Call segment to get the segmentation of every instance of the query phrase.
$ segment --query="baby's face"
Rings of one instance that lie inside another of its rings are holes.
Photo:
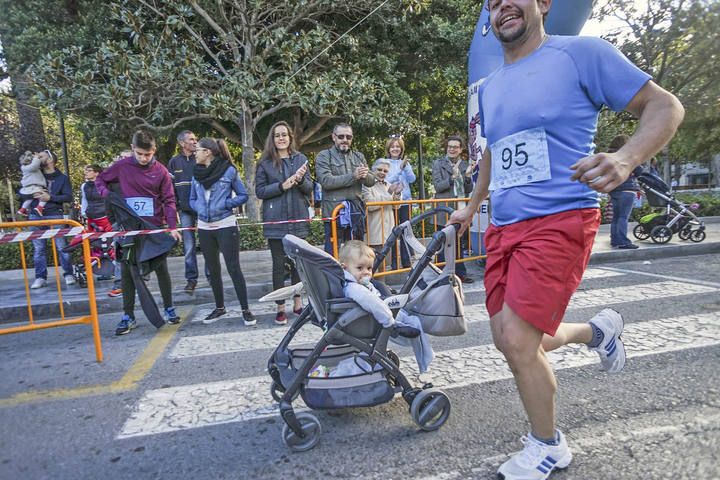
[[[367,285],[372,277],[372,267],[373,261],[368,258],[362,258],[362,259],[350,261],[345,266],[345,268],[355,279],[359,284]]]

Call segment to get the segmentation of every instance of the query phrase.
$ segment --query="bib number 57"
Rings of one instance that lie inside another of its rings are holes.
[[[527,145],[524,141],[515,145],[515,149],[514,153],[510,147],[504,147],[501,153],[502,167],[503,170],[509,170],[514,165],[518,167],[522,167],[528,163],[529,157],[528,153],[521,148]]]

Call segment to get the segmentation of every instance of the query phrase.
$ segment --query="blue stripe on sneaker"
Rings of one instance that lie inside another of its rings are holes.
[[[616,345],[614,345],[612,349],[607,352],[608,356],[614,355],[613,354],[616,350]]]
[[[605,349],[608,350],[614,347],[615,343],[615,337],[614,337],[606,344]]]
[[[546,456],[545,460],[551,462],[553,464],[557,463],[557,460],[556,460],[550,456]]]
[[[536,467],[541,473],[546,474],[550,471],[541,465],[539,465]]]
[[[553,467],[553,464],[548,462],[546,461],[548,460],[543,460],[545,461],[541,462],[541,465],[549,469]]]

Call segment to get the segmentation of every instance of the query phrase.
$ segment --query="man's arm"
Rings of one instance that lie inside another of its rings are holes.
[[[117,168],[117,163],[111,164],[111,166],[104,170],[97,176],[95,181],[98,192],[102,197],[106,197],[110,194],[110,190],[107,185],[118,181]]]
[[[491,171],[491,155],[490,150],[487,146],[479,162],[479,168],[477,182],[472,193],[470,201],[466,207],[460,210],[456,210],[450,217],[449,223],[460,223],[462,226],[460,234],[464,232],[472,221],[473,216],[478,212],[481,204],[488,196]]]
[[[625,109],[639,119],[638,126],[635,132],[621,149],[613,153],[600,153],[583,158],[571,167],[575,172],[570,178],[587,184],[596,191],[608,193],[627,179],[633,170],[659,152],[673,137],[684,117],[684,108],[675,96],[651,81],[649,81],[637,92]]]
[[[172,229],[177,228],[177,216],[176,201],[172,179],[171,178],[169,172],[165,171],[160,186],[160,200],[162,204],[168,227]],[[176,240],[179,240],[180,235],[179,232],[172,232],[172,234],[178,234]]]
[[[50,199],[49,201],[57,203],[70,203],[73,201],[71,185],[69,179],[65,174],[60,188],[57,195],[50,195]]]

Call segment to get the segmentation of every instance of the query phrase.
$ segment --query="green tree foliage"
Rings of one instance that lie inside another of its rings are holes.
[[[170,131],[190,122],[201,122],[241,145],[245,180],[250,192],[254,192],[255,138],[260,123],[282,112],[302,111],[314,123],[300,124],[295,136],[300,144],[315,140],[331,119],[343,118],[369,124],[389,122],[385,114],[390,109],[401,112],[410,99],[395,81],[393,60],[382,55],[369,56],[353,34],[339,36],[374,8],[378,2],[359,0],[351,3],[323,0],[293,2],[259,1],[190,1],[124,0],[109,3],[113,15],[105,20],[121,32],[123,38],[112,38],[95,46],[75,45],[44,57],[33,71],[42,101],[78,111],[116,127],[143,127],[162,132]],[[256,202],[249,202],[248,215],[257,218]],[[391,10],[388,4],[378,13],[382,16]],[[399,124],[403,119],[401,114],[394,120]]]
[[[615,18],[621,22],[622,27],[604,37],[617,45],[635,64],[652,75],[657,83],[677,95],[686,108],[686,118],[670,148],[669,153],[672,159],[693,161],[704,159],[720,151],[720,56],[720,3],[712,0],[649,0],[641,7],[631,0],[604,1],[595,11],[600,18]],[[607,115],[603,118],[600,145],[606,145],[615,133],[628,130],[632,123],[626,115]]]

